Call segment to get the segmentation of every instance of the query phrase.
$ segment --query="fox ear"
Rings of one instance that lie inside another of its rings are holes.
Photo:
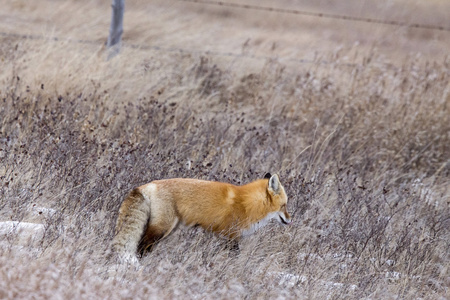
[[[274,175],[270,177],[268,185],[268,188],[270,191],[271,189],[274,194],[278,194],[280,191],[280,189],[281,183],[280,183],[278,175],[274,174]]]
[[[269,173],[266,173],[264,177],[264,179],[269,179],[273,176]]]

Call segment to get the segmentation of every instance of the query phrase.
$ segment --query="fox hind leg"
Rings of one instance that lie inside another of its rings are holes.
[[[150,251],[155,244],[160,240],[168,236],[173,230],[177,225],[179,221],[177,217],[171,222],[162,222],[158,224],[152,224],[151,219],[140,241],[138,248],[138,252],[141,256],[145,254],[145,252]]]

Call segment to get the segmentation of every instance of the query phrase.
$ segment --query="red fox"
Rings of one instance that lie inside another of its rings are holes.
[[[123,202],[120,208],[112,245],[113,251],[127,258],[135,259],[137,252],[142,252],[152,247],[154,243],[168,236],[180,221],[189,226],[199,225],[206,229],[222,235],[233,240],[252,233],[266,224],[271,219],[275,219],[283,224],[291,224],[291,218],[286,208],[287,198],[285,191],[277,175],[266,174],[265,178],[242,186],[238,186],[226,183],[180,178],[154,181],[134,189]]]

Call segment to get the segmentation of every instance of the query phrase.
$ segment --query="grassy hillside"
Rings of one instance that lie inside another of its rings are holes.
[[[101,1],[17,1],[0,1],[6,17],[0,23],[0,237],[0,298],[127,298],[310,299],[415,298],[442,299],[450,297],[450,186],[450,88],[449,33],[345,22],[271,14],[166,1],[128,1],[123,52],[113,60],[107,61],[104,47],[109,19],[109,6]],[[106,259],[119,207],[124,196],[134,187],[160,178],[189,177],[243,184],[263,176],[267,172],[278,173],[288,195],[288,209],[293,217],[293,226],[285,227],[272,223],[241,242],[239,255],[233,257],[225,248],[223,239],[200,229],[181,226],[142,260],[140,269]],[[441,15],[448,5],[445,1],[433,1],[425,8],[418,2],[393,1],[389,7],[369,2],[363,7],[336,7],[324,0],[319,7],[302,2],[282,1],[292,7],[414,20],[420,7],[420,22],[447,26]]]

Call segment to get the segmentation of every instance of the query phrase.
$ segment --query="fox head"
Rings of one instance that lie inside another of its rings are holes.
[[[277,174],[271,175],[269,173],[264,177],[269,179],[267,189],[268,198],[271,203],[271,206],[275,209],[274,213],[276,214],[275,219],[282,224],[286,225],[291,223],[291,218],[287,210],[287,196]]]

